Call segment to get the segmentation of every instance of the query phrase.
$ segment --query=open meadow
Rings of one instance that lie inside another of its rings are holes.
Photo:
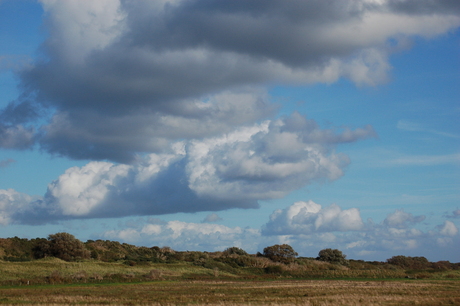
[[[33,240],[14,238],[0,240],[0,291],[0,305],[226,305],[460,305],[460,264],[446,261],[430,262],[424,257],[393,256],[385,262],[367,262],[360,260],[347,260],[340,250],[325,249],[320,251],[317,258],[298,257],[296,252],[288,245],[276,245],[265,248],[263,254],[249,254],[240,248],[232,247],[220,252],[204,252],[192,251],[178,252],[166,247],[141,247],[109,241],[89,241],[84,244],[67,234],[60,234],[56,240],[37,239]]]
[[[460,282],[456,280],[412,280],[378,281],[340,280],[248,280],[240,281],[218,280],[203,280],[155,281],[139,283],[107,284],[88,284],[25,286],[4,287],[0,289],[0,304],[5,305],[27,304],[32,305],[183,305],[460,305]]]

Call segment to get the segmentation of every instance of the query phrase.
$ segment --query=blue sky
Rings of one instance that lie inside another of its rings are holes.
[[[249,6],[246,2],[206,1],[51,1],[2,0],[0,8],[0,237],[43,237],[64,230],[81,239],[111,239],[139,245],[171,246],[174,250],[221,250],[234,245],[254,253],[273,243],[290,243],[301,256],[315,256],[322,248],[338,248],[353,259],[384,260],[394,255],[425,256],[430,260],[460,261],[460,122],[460,5],[455,1],[333,1],[326,6],[320,1],[255,1]]]

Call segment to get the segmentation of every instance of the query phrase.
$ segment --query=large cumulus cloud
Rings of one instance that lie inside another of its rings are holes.
[[[45,10],[46,27],[49,35],[42,47],[43,55],[21,73],[21,87],[26,95],[33,94],[40,107],[47,109],[46,123],[32,128],[30,122],[12,126],[0,125],[1,146],[20,149],[31,147],[36,141],[44,149],[52,153],[78,159],[109,160],[126,163],[133,162],[137,153],[161,152],[173,140],[213,136],[229,132],[236,126],[247,126],[273,115],[274,110],[261,89],[275,82],[288,84],[331,83],[342,77],[348,78],[359,85],[374,85],[386,81],[390,67],[388,56],[404,47],[408,38],[415,36],[433,37],[460,26],[459,5],[454,1],[353,1],[349,0],[317,1],[239,1],[207,0],[179,1],[136,1],[122,0],[78,1],[40,0]]]
[[[56,180],[49,184],[47,193],[42,199],[30,204],[29,208],[15,211],[8,209],[0,212],[15,222],[24,223],[33,223],[74,218],[116,217],[131,215],[150,215],[180,212],[215,211],[233,208],[257,208],[259,201],[283,197],[290,192],[311,183],[327,180],[332,181],[342,176],[344,169],[349,163],[348,157],[335,151],[337,145],[376,136],[371,126],[354,129],[321,129],[316,122],[297,113],[286,117],[238,129],[225,135],[198,140],[177,142],[171,145],[168,152],[149,154],[138,158],[136,162],[130,165],[99,161],[93,161],[82,167],[74,167],[69,169]]]

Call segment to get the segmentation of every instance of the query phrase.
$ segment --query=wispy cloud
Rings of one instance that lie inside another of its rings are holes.
[[[16,160],[9,158],[10,159],[2,160],[0,162],[0,168],[4,168],[9,166],[11,164],[15,162],[16,162]]]
[[[419,132],[424,132],[429,133],[440,136],[452,138],[456,138],[456,139],[460,138],[460,135],[458,135],[441,131],[427,128],[422,125],[418,123],[406,120],[399,120],[397,124],[397,128],[404,131]]]
[[[437,155],[421,155],[403,156],[389,160],[388,163],[389,165],[400,166],[430,166],[448,164],[460,164],[460,152],[459,154]]]

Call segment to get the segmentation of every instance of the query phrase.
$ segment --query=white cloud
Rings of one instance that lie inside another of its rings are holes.
[[[457,227],[453,222],[446,220],[443,225],[435,226],[433,230],[423,231],[413,226],[425,220],[425,216],[415,216],[402,210],[396,210],[379,223],[375,223],[369,219],[365,224],[362,220],[358,209],[354,208],[343,210],[335,204],[325,207],[311,201],[299,201],[284,209],[274,211],[269,220],[262,228],[261,234],[266,237],[277,237],[291,244],[302,256],[315,256],[313,249],[317,252],[324,248],[337,248],[342,250],[352,258],[373,258],[380,257],[382,260],[401,253],[411,256],[427,256],[439,260],[443,258],[439,252],[433,251],[441,247],[448,252],[453,251],[460,240]]]
[[[105,238],[112,239],[121,240],[128,243],[138,243],[142,242],[145,245],[149,245],[168,246],[176,250],[191,250],[196,251],[200,250],[215,251],[222,251],[227,248],[232,246],[236,246],[255,253],[257,251],[258,241],[260,237],[260,231],[255,229],[235,227],[231,228],[223,225],[196,223],[189,223],[178,221],[170,221],[162,224],[149,223],[145,224],[141,229],[128,228],[130,229],[108,231],[103,234]]]
[[[446,220],[443,225],[439,227],[439,233],[445,236],[455,236],[459,233],[458,229],[453,222]]]
[[[295,203],[282,211],[284,219],[291,218],[292,224],[281,224],[285,229],[289,226],[290,231],[279,232],[266,236],[267,225],[261,230],[253,228],[230,227],[216,224],[189,223],[176,220],[167,222],[155,219],[146,222],[137,220],[136,225],[121,229],[107,231],[101,234],[104,239],[113,239],[140,245],[148,245],[169,246],[177,250],[221,251],[231,246],[238,246],[251,253],[261,252],[265,246],[285,243],[289,244],[302,256],[315,257],[322,248],[336,248],[342,250],[348,258],[357,259],[384,260],[393,256],[402,254],[408,256],[425,256],[431,261],[446,260],[456,261],[458,257],[454,251],[460,239],[457,228],[452,222],[447,221],[442,225],[434,227],[434,230],[425,232],[414,228],[400,228],[390,227],[383,221],[378,224],[369,223],[362,225],[358,228],[352,227],[346,229],[336,230],[333,226],[325,231],[320,230],[311,232],[299,231],[294,221],[299,216],[313,214],[318,215],[332,207],[323,208],[313,201]],[[280,224],[280,218],[279,211],[274,213],[268,223],[276,221]],[[341,217],[337,215],[335,220]],[[449,258],[444,257],[449,254]]]
[[[155,215],[180,212],[217,211],[233,208],[257,208],[260,200],[279,198],[298,188],[317,182],[336,180],[342,176],[344,169],[350,162],[346,155],[335,152],[335,148],[342,143],[348,143],[375,136],[374,130],[369,126],[352,130],[348,128],[334,129],[322,129],[314,122],[297,113],[289,116],[275,120],[240,128],[223,136],[188,141],[184,140],[171,144],[168,151],[160,154],[152,153],[137,157],[132,165],[93,161],[82,167],[72,167],[49,185],[39,210],[35,215],[30,212],[16,215],[17,221],[25,223],[47,222],[54,220],[80,218],[113,217],[135,215]],[[340,220],[353,219],[354,215],[349,212],[341,212]],[[337,227],[347,228],[347,224],[338,222]],[[324,218],[329,218],[325,211]]]
[[[331,130],[321,130],[313,120],[308,120],[299,114],[295,113],[287,118],[264,123],[230,133],[224,136],[192,142],[189,148],[190,154],[187,170],[189,174],[189,185],[199,196],[230,200],[238,199],[243,196],[249,199],[269,199],[282,197],[289,192],[314,181],[323,180],[335,180],[342,176],[344,167],[350,162],[345,155],[333,153],[332,149],[338,144],[375,136],[374,130],[370,126],[352,131],[347,129],[343,132],[335,133]]]
[[[52,197],[57,206],[61,209],[63,215],[83,216],[89,213],[105,199],[111,188],[116,184],[116,180],[127,175],[130,167],[126,165],[115,165],[111,163],[103,162],[92,162],[81,168],[75,167],[69,169],[55,181],[48,186],[48,197]]]
[[[114,41],[125,30],[124,21],[125,15],[121,9],[119,0],[109,0],[87,1],[83,2],[76,0],[58,1],[60,0],[40,0],[47,17],[52,39],[47,41],[48,47],[58,52],[58,56],[65,60],[75,65],[79,65],[83,63],[84,58],[92,51],[102,49]]]
[[[270,217],[270,221],[264,226],[263,233],[266,235],[288,235],[311,234],[321,232],[329,232],[340,231],[344,232],[361,230],[364,226],[358,209],[354,208],[346,210],[342,210],[338,205],[334,204],[324,208],[310,200],[307,202],[300,201],[295,203],[284,210],[276,210]]]
[[[425,220],[425,216],[418,216],[414,217],[412,214],[404,212],[403,210],[396,210],[395,212],[390,214],[385,218],[384,223],[384,224],[390,228],[394,228],[403,229],[408,227],[409,225],[414,224],[421,222]]]
[[[0,189],[0,225],[6,225],[15,221],[16,221],[14,215],[19,212],[26,211],[32,206],[32,202],[38,200],[38,197],[33,197],[23,193],[18,192],[12,189]]]

